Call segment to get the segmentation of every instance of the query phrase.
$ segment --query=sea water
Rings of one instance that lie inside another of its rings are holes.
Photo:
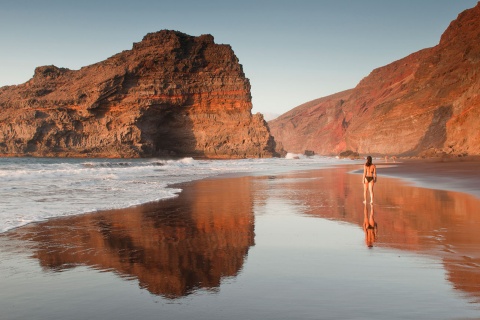
[[[201,179],[229,173],[242,173],[249,174],[274,172],[319,168],[350,161],[318,156],[308,157],[290,154],[285,158],[224,160],[195,160],[191,157],[173,160],[163,159],[81,159],[59,158],[0,158],[0,233],[30,223],[52,218],[111,209],[124,208],[173,197],[182,191],[173,184]]]

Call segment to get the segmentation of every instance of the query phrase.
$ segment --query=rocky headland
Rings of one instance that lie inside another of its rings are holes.
[[[274,155],[275,143],[261,114],[252,115],[250,85],[235,54],[229,45],[215,44],[211,34],[194,37],[175,31],[164,30],[159,32],[147,34],[141,42],[134,44],[132,49],[121,52],[101,62],[74,70],[49,65],[36,68],[33,78],[21,85],[0,87],[0,154],[6,156],[110,157],[190,156],[212,158],[270,157]]]
[[[383,67],[374,70],[353,89],[305,103],[269,122],[270,129],[277,142],[290,152],[302,153],[306,150],[325,155],[336,155],[347,150],[364,154],[408,156],[433,156],[442,155],[459,156],[480,155],[480,2],[476,7],[462,12],[448,27],[437,46],[419,51]]]

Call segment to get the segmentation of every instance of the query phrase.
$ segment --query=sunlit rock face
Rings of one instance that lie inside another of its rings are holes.
[[[365,154],[424,155],[449,154],[456,155],[476,155],[480,154],[480,58],[480,4],[460,14],[448,27],[437,46],[419,51],[383,67],[374,70],[353,89],[303,104],[269,122],[270,129],[277,142],[281,142],[286,150],[292,152],[303,152],[308,149],[320,154],[335,155],[343,151],[350,150]]]
[[[98,63],[76,70],[47,66],[36,68],[33,78],[23,85],[0,87],[0,153],[7,155],[98,157],[143,157],[168,155],[219,158],[271,157],[276,145],[261,114],[251,115],[252,106],[249,81],[244,75],[242,67],[230,46],[215,44],[211,34],[195,37],[174,31],[164,30],[156,33],[147,34],[141,42],[134,44],[132,49],[124,51]]]
[[[242,269],[250,248],[254,243],[253,195],[249,178],[201,181],[186,189],[177,198],[132,208],[51,220],[46,222],[27,226],[9,233],[9,237],[27,241],[34,257],[47,272],[59,272],[79,266],[87,266],[102,272],[112,272],[128,280],[137,281],[140,286],[153,294],[172,299],[183,297],[199,290],[217,290],[224,278],[237,276]]]

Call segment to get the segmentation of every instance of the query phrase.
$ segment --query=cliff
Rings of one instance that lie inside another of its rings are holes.
[[[0,154],[14,156],[127,157],[143,157],[169,155],[220,158],[271,157],[274,151],[275,143],[261,114],[251,115],[252,106],[249,81],[245,76],[237,58],[230,46],[215,44],[211,34],[195,37],[174,31],[164,30],[156,33],[147,34],[141,42],[134,44],[132,49],[124,51],[98,63],[76,70],[47,66],[36,68],[33,78],[22,85],[0,87]]]
[[[348,150],[356,151],[362,154],[384,154],[408,156],[445,154],[456,155],[480,155],[480,132],[478,128],[480,121],[480,41],[480,3],[477,6],[460,14],[448,27],[437,46],[419,51],[383,67],[374,70],[353,89],[303,104],[269,122],[270,129],[277,142],[281,142],[287,151],[300,153],[306,150],[312,150],[319,154],[332,155]]]

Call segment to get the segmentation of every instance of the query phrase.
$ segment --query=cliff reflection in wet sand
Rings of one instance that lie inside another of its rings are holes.
[[[213,290],[219,287],[222,278],[236,276],[241,270],[250,247],[254,245],[254,223],[252,194],[250,180],[246,178],[199,181],[180,194],[178,198],[133,208],[53,220],[21,228],[11,233],[13,237],[31,241],[35,255],[44,269],[59,271],[81,265],[114,272],[124,277],[138,280],[140,286],[157,295],[161,295],[167,298],[177,298],[203,288]]]
[[[379,176],[375,189],[374,219],[377,226],[377,233],[374,240],[365,238],[367,246],[378,246],[410,251],[440,258],[446,271],[446,276],[455,288],[480,301],[480,200],[470,195],[462,193],[413,187],[394,179],[382,176],[382,167],[378,166]],[[282,197],[291,199],[303,208],[306,214],[323,218],[348,222],[364,227],[365,219],[365,207],[363,203],[363,188],[360,174],[347,174],[353,169],[359,169],[362,165],[354,167],[322,170],[310,172],[300,175],[292,175],[292,179],[282,179]],[[367,204],[367,214],[371,211],[370,204]]]

